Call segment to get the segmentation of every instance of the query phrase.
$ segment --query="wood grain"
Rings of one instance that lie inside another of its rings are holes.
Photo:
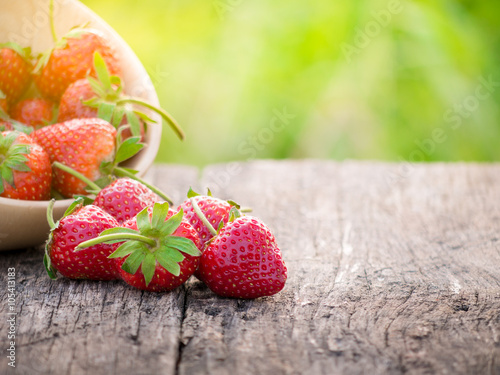
[[[285,289],[276,296],[247,301],[219,298],[194,278],[173,293],[155,294],[136,291],[119,282],[79,282],[61,279],[52,282],[44,275],[41,263],[41,248],[1,254],[0,269],[5,275],[8,267],[15,267],[17,274],[17,369],[11,372],[4,355],[0,360],[0,368],[7,374],[309,374],[500,374],[500,166],[495,164],[442,164],[408,165],[365,162],[304,161],[259,161],[208,166],[200,176],[194,167],[157,165],[148,176],[179,204],[190,185],[199,190],[209,186],[216,196],[233,199],[249,207],[274,230],[288,268],[289,277]],[[6,343],[7,322],[0,320],[1,343]],[[0,306],[0,316],[7,316],[5,303]],[[0,297],[6,302],[6,290],[1,290]]]

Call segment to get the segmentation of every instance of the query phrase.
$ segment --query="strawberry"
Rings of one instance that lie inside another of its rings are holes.
[[[128,178],[119,178],[101,190],[97,195],[93,204],[101,208],[113,216],[121,224],[134,217],[144,208],[160,201],[160,197],[145,185],[135,180]]]
[[[76,81],[67,88],[60,100],[59,121],[64,121],[75,118],[84,117],[97,117],[107,120],[117,128],[124,125],[130,125],[123,130],[123,139],[132,136],[144,137],[145,122],[153,122],[141,109],[150,110],[160,115],[169,125],[180,139],[184,139],[184,133],[172,116],[163,109],[152,105],[140,98],[124,95],[122,81],[118,76],[114,76],[99,53],[95,51],[93,63],[97,78],[91,77]]]
[[[43,96],[56,102],[58,102],[66,89],[69,85],[79,79],[84,78],[88,75],[95,76],[96,73],[93,67],[93,58],[94,52],[98,51],[105,61],[111,73],[117,75],[121,75],[121,70],[118,56],[114,48],[100,31],[94,29],[74,28],[59,41],[53,49],[43,54],[39,59],[34,71],[34,81]]]
[[[102,174],[100,170],[101,164],[112,161],[114,157],[116,129],[106,121],[97,118],[93,119],[77,119],[44,127],[32,133],[32,138],[46,150],[52,163],[59,162],[72,168],[92,181],[99,179]],[[85,194],[86,183],[64,171],[54,167],[53,187],[67,198],[77,194]]]
[[[145,144],[139,143],[139,137],[131,137],[124,140],[109,123],[104,120],[96,118],[76,119],[53,125],[36,131],[32,134],[43,146],[48,148],[52,163],[55,179],[54,186],[63,194],[83,194],[90,193],[98,195],[96,203],[113,215],[117,215],[121,223],[133,216],[145,206],[160,200],[171,202],[170,198],[160,190],[137,176],[137,171],[120,167],[120,163],[134,156],[143,148]],[[77,141],[81,141],[85,147],[73,142],[71,136]],[[112,147],[113,139],[116,135],[116,147]],[[115,183],[116,177],[127,177]],[[62,135],[62,142],[57,140],[57,135]],[[100,147],[91,147],[92,143],[97,143]],[[135,194],[139,195],[130,199]]]
[[[0,131],[13,130],[24,133],[28,135],[32,135],[30,134],[33,133],[34,129],[33,127],[25,124],[14,119],[1,109],[0,110]]]
[[[28,98],[20,101],[13,106],[10,112],[11,118],[22,123],[32,127],[37,128],[48,125],[52,121],[54,108],[54,104],[49,100],[41,98]]]
[[[31,81],[31,73],[32,67],[30,61],[30,49],[21,47],[15,43],[9,42],[7,43],[0,44],[0,89],[10,104],[16,102],[27,89]]]
[[[169,209],[168,202],[155,204],[144,209],[134,218],[126,222],[120,227],[104,231],[98,238],[86,242],[79,245],[80,248],[108,242],[113,243],[116,249],[109,257],[114,259],[121,278],[130,285],[142,290],[159,292],[172,290],[184,283],[194,272],[200,261],[199,238],[193,227],[184,219],[182,211],[177,212]]]
[[[221,224],[226,224],[228,221],[230,212],[232,207],[241,208],[234,201],[225,201],[221,199],[213,197],[209,189],[207,195],[200,195],[191,189],[190,189],[187,195],[189,198],[179,205],[178,209],[183,209],[185,217],[191,224],[199,234],[203,249],[206,243],[216,234],[216,230]],[[198,208],[201,213],[197,212]]]
[[[85,118],[98,117],[98,107],[85,104],[92,100],[97,98],[96,94],[93,89],[89,80],[87,78],[80,79],[72,83],[66,90],[61,98],[59,107],[58,122],[66,121],[77,118]],[[144,122],[141,118],[136,118],[137,129],[131,129],[130,126],[123,130],[122,137],[126,139],[135,135],[140,136],[141,140],[144,139],[145,129]],[[116,125],[118,127],[128,124],[127,114],[135,116],[130,104],[125,103],[121,107],[123,110],[122,117]],[[106,104],[117,101],[118,97],[115,98],[107,96],[105,99]]]
[[[2,113],[7,113],[8,111],[8,101],[5,95],[0,90],[0,111],[4,112]]]
[[[89,82],[85,77],[77,80],[69,85],[62,96],[60,101],[59,110],[57,121],[62,122],[77,118],[88,118],[97,117],[98,112],[97,108],[91,107],[82,103],[96,96]]]
[[[54,201],[49,205],[48,214],[49,223],[51,230],[45,249],[44,263],[49,276],[54,279],[58,271],[64,277],[75,279],[110,280],[118,278],[118,274],[113,260],[107,257],[113,252],[113,245],[101,244],[92,246],[80,251],[76,249],[77,245],[87,240],[95,238],[103,231],[118,226],[118,222],[111,216],[98,207],[92,205],[82,206],[82,199],[77,199],[68,209],[62,218],[55,224],[52,218],[52,209]]]
[[[215,293],[221,296],[239,298],[256,298],[275,294],[282,290],[285,284],[287,276],[287,270],[282,258],[274,236],[269,228],[257,218],[249,216],[241,216],[226,224],[204,250],[198,271],[201,280]]]
[[[38,145],[34,143],[30,137],[23,133],[13,131],[0,133],[0,196],[8,198],[27,200],[48,200],[50,196],[52,173],[49,157],[45,151]]]

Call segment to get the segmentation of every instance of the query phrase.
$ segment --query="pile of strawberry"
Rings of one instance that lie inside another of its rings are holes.
[[[0,44],[0,197],[29,200],[48,200],[52,198],[75,198],[61,220],[54,222],[52,214],[54,199],[50,200],[47,216],[51,231],[45,247],[44,264],[50,278],[56,278],[57,273],[72,279],[110,280],[120,279],[139,289],[158,292],[173,290],[194,275],[220,296],[240,298],[254,298],[273,295],[283,289],[288,274],[272,231],[258,218],[242,215],[237,204],[208,195],[199,195],[190,190],[186,201],[174,209],[170,199],[161,191],[137,177],[136,172],[119,166],[144,148],[144,135],[147,124],[152,121],[142,110],[147,109],[160,115],[182,140],[184,134],[173,118],[164,110],[124,93],[120,60],[112,45],[99,31],[87,28],[75,28],[61,39],[54,38],[54,48],[33,59],[29,49],[10,43]]]
[[[236,298],[253,298],[274,295],[283,289],[287,276],[287,271],[273,233],[262,221],[255,217],[242,215],[237,204],[207,195],[199,195],[190,189],[187,199],[174,209],[141,183],[127,178],[120,178],[100,191],[88,206],[83,198],[77,198],[57,224],[51,220],[50,205],[48,217],[52,230],[46,245],[44,263],[49,276],[55,279],[57,272],[68,278],[77,279],[106,280],[120,279],[138,289],[156,292],[169,291],[178,287],[194,275],[208,286],[217,295]]]
[[[89,28],[74,28],[60,40],[56,40],[53,48],[33,59],[29,49],[11,42],[0,44],[0,197],[27,200],[49,200],[52,196],[69,198],[79,194],[85,194],[88,180],[96,182],[102,187],[110,183],[109,176],[135,171],[119,170],[119,164],[137,154],[143,147],[145,128],[152,120],[144,113],[144,109],[156,112],[168,123],[180,138],[184,137],[183,132],[172,117],[163,109],[157,108],[142,100],[125,94],[122,78],[121,61],[110,41],[100,31]],[[83,180],[76,176],[84,176]]]

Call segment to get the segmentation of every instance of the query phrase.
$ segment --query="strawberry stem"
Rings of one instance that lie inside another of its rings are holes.
[[[61,193],[54,189],[51,189],[51,197],[55,199],[56,200],[62,200],[66,198],[61,194]]]
[[[114,242],[118,242],[121,240],[125,241],[128,240],[133,240],[142,242],[152,247],[156,246],[157,242],[153,239],[147,237],[140,234],[128,233],[118,233],[114,234],[111,234],[98,237],[83,242],[76,246],[75,251],[79,251],[86,248],[99,244],[110,241]]]
[[[52,163],[52,166],[60,169],[70,174],[84,182],[93,190],[91,191],[100,191],[101,189],[97,184],[85,176],[81,173],[66,165],[56,161]]]
[[[128,177],[137,181],[141,183],[146,186],[155,193],[162,199],[167,202],[171,205],[173,205],[173,202],[171,198],[170,198],[163,192],[153,185],[152,185],[148,183],[144,180],[134,174],[123,168],[119,167],[115,167],[113,171],[114,174],[119,177]]]
[[[55,203],[55,199],[51,199],[49,202],[47,209],[46,215],[47,221],[51,230],[53,230],[56,226],[56,224],[53,217],[53,208]]]
[[[183,131],[177,123],[176,121],[168,112],[161,108],[158,108],[148,103],[141,99],[133,97],[128,97],[128,96],[121,99],[116,102],[117,105],[121,104],[130,103],[139,105],[147,108],[155,112],[161,116],[169,125],[181,140],[184,140],[185,136]]]
[[[52,36],[54,42],[55,44],[58,40],[55,28],[54,17],[54,0],[50,0],[49,7],[49,12],[50,24]]]
[[[190,198],[191,203],[194,210],[197,215],[213,236],[217,235],[217,232],[208,220],[201,210],[194,198]]]

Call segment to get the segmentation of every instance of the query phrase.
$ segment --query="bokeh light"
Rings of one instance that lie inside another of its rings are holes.
[[[185,142],[178,141],[169,129],[165,129],[157,161],[198,165],[256,158],[299,158],[364,159],[428,161],[500,161],[500,114],[498,106],[500,95],[500,11],[497,2],[479,1],[412,1],[251,0],[84,0],[83,2],[109,23],[130,45],[147,68],[158,92],[162,106],[174,115],[188,135]]]

